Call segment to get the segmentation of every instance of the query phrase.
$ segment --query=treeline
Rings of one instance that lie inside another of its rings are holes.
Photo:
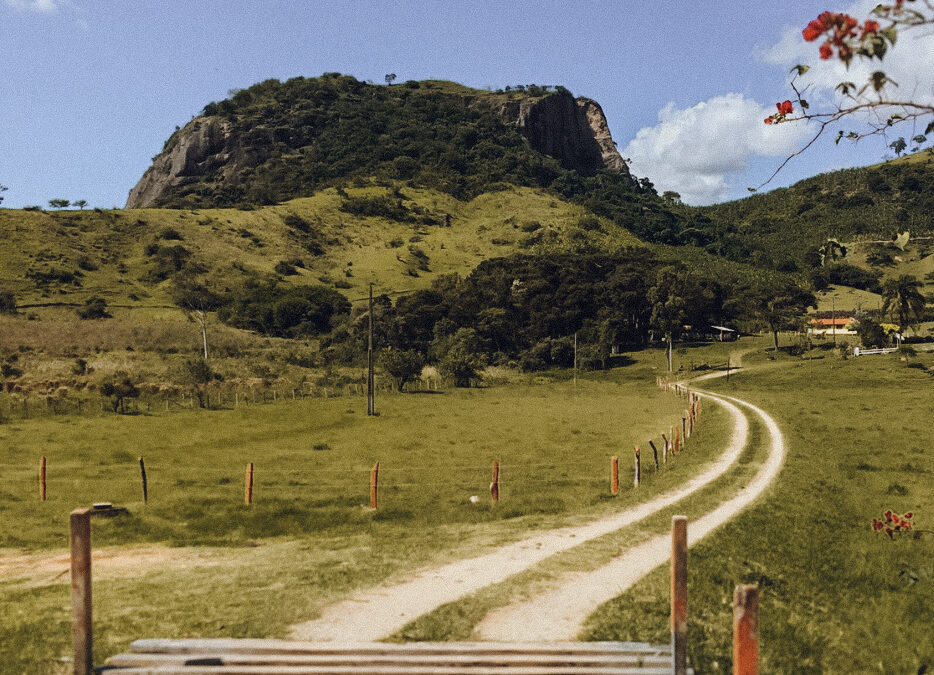
[[[572,366],[574,334],[578,335],[578,363],[585,368],[608,368],[613,352],[642,347],[661,335],[673,340],[704,335],[712,324],[747,328],[757,324],[776,331],[795,322],[815,299],[788,276],[728,274],[661,257],[646,248],[630,248],[616,254],[585,253],[538,256],[519,255],[485,261],[464,279],[451,275],[439,277],[431,287],[401,297],[393,304],[387,296],[377,298],[374,305],[375,342],[384,350],[383,365],[401,381],[418,372],[425,363],[435,363],[459,385],[468,384],[478,369],[489,364],[514,364],[531,371],[554,367]],[[323,358],[331,362],[358,363],[365,354],[369,316],[363,307],[335,322],[335,329],[325,343]]]

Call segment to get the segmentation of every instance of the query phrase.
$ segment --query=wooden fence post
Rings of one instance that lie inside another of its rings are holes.
[[[634,451],[635,468],[634,479],[634,486],[636,489],[639,485],[641,480],[641,454],[639,446],[635,446]]]
[[[682,439],[683,439],[682,444],[687,438],[687,429],[686,422],[688,414],[686,410],[683,417],[682,415],[681,421]]]
[[[658,453],[657,449],[652,440],[649,440],[649,445],[651,446],[653,453],[653,457],[655,466],[655,470],[658,471],[659,467],[659,462]]]
[[[47,461],[46,456],[42,456],[40,461],[39,480],[40,501],[47,501],[46,480],[46,471]]]
[[[499,464],[498,460],[493,460],[493,472],[492,481],[490,487],[491,496],[493,503],[498,503],[499,499]]]
[[[680,445],[681,441],[680,436],[680,427],[675,426],[674,429],[673,450],[673,454],[678,455],[681,449]]]
[[[73,621],[72,625],[74,675],[93,675],[93,636],[92,609],[90,509],[75,509],[70,515],[71,576],[72,606]]]
[[[664,442],[663,457],[663,462],[667,465],[669,450],[669,445],[670,445],[668,437],[662,432],[661,436]]]
[[[377,509],[378,503],[378,484],[379,462],[377,461],[374,465],[371,471],[370,496],[370,509]]]
[[[733,643],[733,675],[758,675],[758,616],[759,612],[758,589],[757,585],[737,585],[734,592]]]
[[[619,481],[618,458],[617,456],[611,456],[611,495],[617,495],[619,491]]]
[[[139,464],[141,476],[142,488],[142,492],[143,496],[144,504],[148,503],[148,493],[147,478],[144,461],[143,457],[139,457]]]
[[[687,650],[686,643],[687,623],[686,619],[687,609],[687,516],[675,515],[672,519],[671,591],[672,671],[674,675],[687,675],[686,665]]]
[[[245,505],[251,505],[252,501],[254,478],[254,463],[251,462],[247,465],[245,477]]]

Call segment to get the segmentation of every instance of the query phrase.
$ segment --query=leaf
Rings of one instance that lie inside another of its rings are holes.
[[[846,81],[839,83],[836,87],[836,89],[841,91],[841,94],[845,96],[849,94],[850,91],[856,89],[856,85],[852,82]]]
[[[927,137],[924,135],[917,135],[912,138],[912,141],[918,144],[921,144],[927,141]]]
[[[835,145],[839,144],[839,142],[842,138],[844,134],[844,130],[839,130],[838,134],[834,141]]]
[[[796,72],[797,76],[801,76],[805,74],[810,68],[810,66],[802,64],[798,64],[793,67],[789,72]]]
[[[879,30],[878,33],[886,39],[887,39],[892,46],[894,46],[896,42],[897,38],[897,30],[894,25]]]
[[[800,99],[799,97],[798,102],[801,108],[805,110],[810,108],[809,107],[809,103],[804,99]]]
[[[757,189],[752,187],[747,187],[747,189],[750,193],[754,193],[757,192]]]
[[[875,91],[878,92],[889,82],[888,78],[883,71],[874,71],[870,77],[870,80]]]
[[[925,135],[934,132],[934,121],[933,121],[929,123],[924,132]]]

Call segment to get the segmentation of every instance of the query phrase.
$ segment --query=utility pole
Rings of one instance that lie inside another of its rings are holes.
[[[833,343],[836,348],[836,323],[835,318],[836,320],[835,305],[835,295],[832,295],[832,323]]]
[[[375,405],[374,360],[373,347],[374,328],[373,311],[373,285],[372,281],[369,285],[368,316],[369,321],[368,334],[368,364],[367,387],[367,416],[376,416]]]
[[[576,393],[577,385],[577,375],[578,363],[577,350],[578,346],[577,339],[577,331],[574,334],[574,352],[573,375],[574,389]]]

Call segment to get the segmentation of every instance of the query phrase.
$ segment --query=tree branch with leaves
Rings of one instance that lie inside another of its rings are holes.
[[[900,86],[881,69],[873,70],[864,84],[845,80],[836,85],[839,101],[830,109],[813,111],[806,97],[810,85],[802,86],[802,79],[811,67],[800,63],[791,69],[793,76],[790,83],[794,96],[776,104],[777,111],[763,120],[767,124],[815,122],[818,129],[801,148],[787,157],[762,185],[748,189],[753,192],[766,185],[794,158],[805,152],[829,129],[848,119],[862,118],[858,129],[837,129],[835,144],[844,138],[854,141],[876,135],[881,135],[907,124],[924,125],[924,132],[911,135],[911,141],[919,148],[934,131],[934,102],[895,95],[894,90]],[[837,59],[849,67],[854,58],[872,63],[881,62],[895,45],[901,33],[934,27],[934,0],[895,0],[894,4],[880,4],[871,12],[872,17],[861,21],[845,13],[823,12],[803,29],[802,36],[806,42],[821,42],[818,50],[820,59],[825,61]],[[887,145],[900,155],[909,145],[902,136]]]

